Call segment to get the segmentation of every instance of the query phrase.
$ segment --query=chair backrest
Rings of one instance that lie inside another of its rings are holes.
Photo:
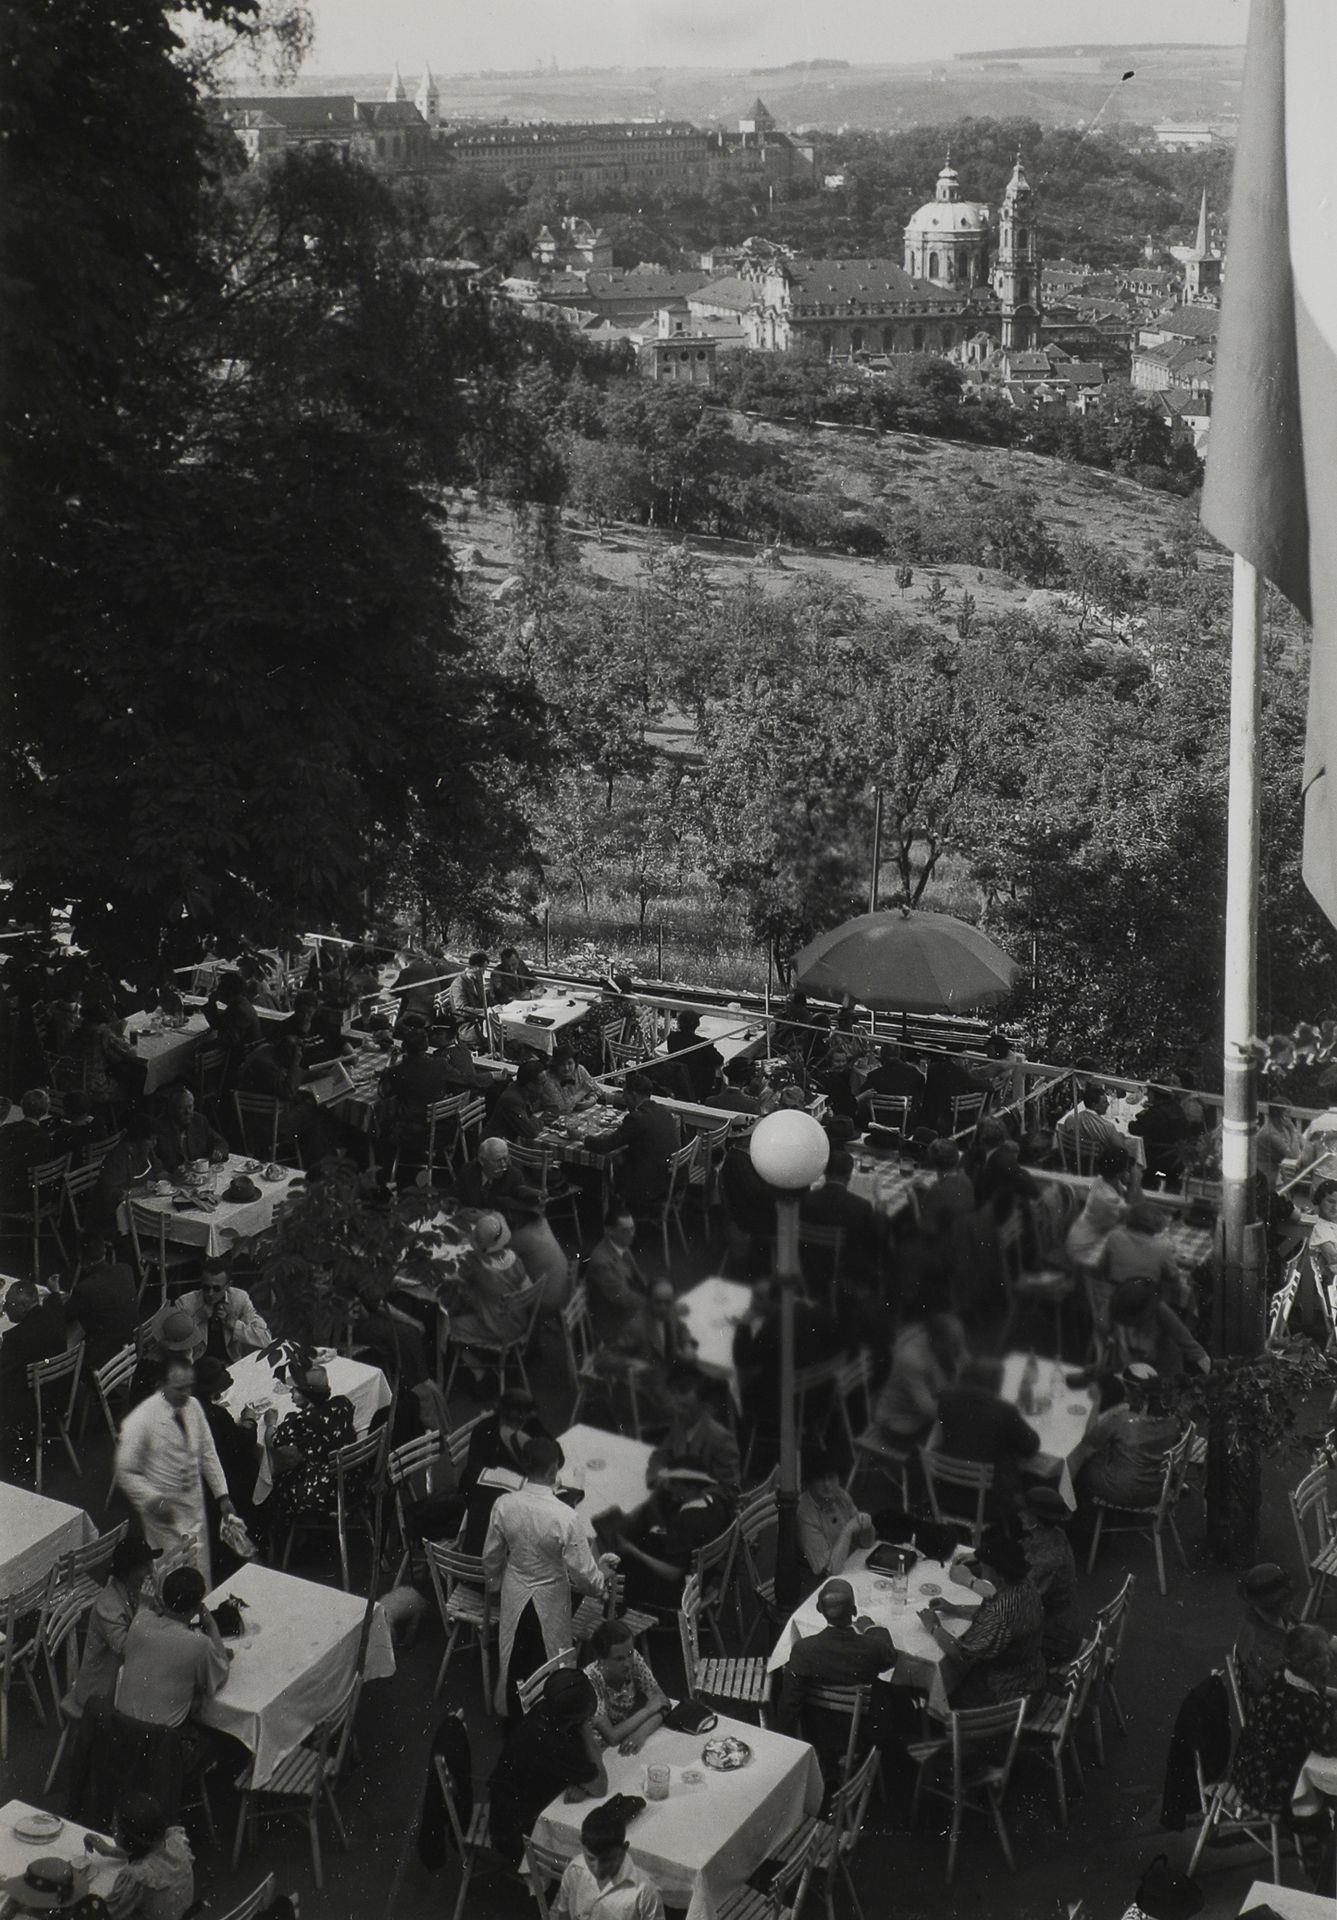
[[[685,1581],[677,1613],[678,1630],[686,1683],[690,1691],[700,1657],[699,1634],[699,1619],[701,1599],[700,1584],[694,1572]]]
[[[463,1092],[457,1095],[448,1096],[427,1105],[424,1112],[429,1123],[443,1124],[461,1115],[469,1103],[469,1093]]]
[[[819,1865],[827,1843],[828,1830],[824,1822],[813,1823],[805,1839],[771,1876],[766,1894],[771,1906],[764,1920],[798,1920],[804,1905],[809,1881]]]
[[[66,1153],[48,1161],[31,1166],[28,1175],[35,1213],[47,1211],[61,1203],[64,1189],[64,1178],[70,1166],[70,1154]]]
[[[457,1855],[461,1859],[465,1858],[468,1845],[468,1836],[461,1820],[450,1772],[444,1755],[434,1753],[432,1763],[445,1807]],[[455,1709],[452,1714],[463,1724],[465,1717],[461,1710]]]
[[[41,1648],[53,1675],[56,1661],[78,1628],[88,1609],[89,1599],[87,1592],[56,1583],[52,1590],[49,1604],[44,1613],[40,1628]]]
[[[1237,1655],[1234,1646],[1225,1657],[1224,1670],[1235,1732],[1242,1729],[1246,1716]]]
[[[511,1143],[509,1157],[512,1165],[542,1192],[546,1193],[550,1183],[550,1177],[554,1154],[552,1148],[527,1146]]]
[[[167,1235],[168,1212],[166,1208],[153,1207],[132,1199],[127,1204],[135,1262],[142,1278],[148,1264],[156,1264],[161,1272],[165,1269],[167,1261]],[[147,1262],[145,1255],[146,1245],[148,1249]]]
[[[432,1470],[441,1457],[443,1446],[441,1432],[432,1428],[392,1449],[386,1456],[386,1477],[398,1500],[413,1496],[419,1490],[414,1486],[419,1475],[423,1477],[422,1493],[426,1494]]]
[[[445,1437],[445,1452],[456,1475],[466,1462],[473,1431],[490,1415],[484,1411],[449,1431]]]
[[[860,1727],[867,1714],[871,1698],[871,1684],[841,1686],[824,1686],[809,1688],[804,1697],[804,1709],[846,1717],[849,1722],[847,1742],[841,1766],[841,1781],[848,1781],[856,1760]]]
[[[1095,1616],[1100,1632],[1106,1660],[1107,1670],[1111,1671],[1117,1666],[1121,1653],[1136,1584],[1136,1575],[1129,1574],[1114,1598],[1103,1607],[1098,1609]]]
[[[700,1600],[711,1606],[715,1603],[733,1557],[737,1535],[736,1520],[731,1520],[728,1526],[711,1540],[696,1548],[693,1554],[693,1570]]]
[[[836,1849],[843,1854],[852,1854],[864,1826],[868,1804],[880,1761],[880,1750],[875,1746],[853,1770],[846,1781],[831,1794],[828,1811],[829,1819],[836,1838]]]
[[[490,1620],[492,1594],[488,1587],[482,1556],[469,1554],[453,1546],[428,1541],[423,1544],[430,1574],[444,1613],[444,1605],[457,1585],[463,1585],[478,1591],[483,1598],[485,1613]]]
[[[130,1385],[138,1362],[137,1346],[132,1342],[123,1347],[100,1367],[93,1369],[93,1382],[110,1430],[115,1433],[117,1424],[111,1403],[112,1397]]]
[[[1289,1502],[1302,1560],[1306,1566],[1331,1541],[1331,1520],[1327,1496],[1327,1468],[1319,1466],[1306,1475],[1289,1494]]]
[[[222,1094],[226,1079],[228,1059],[227,1048],[216,1045],[205,1045],[197,1048],[190,1058],[190,1078],[200,1104],[215,1102]]]
[[[1101,1649],[1101,1631],[1098,1626],[1095,1633],[1083,1643],[1073,1660],[1064,1667],[1059,1675],[1064,1699],[1063,1714],[1052,1736],[1057,1746],[1065,1743],[1075,1721],[1079,1720],[1084,1712]]]
[[[666,1204],[673,1206],[680,1203],[690,1182],[691,1173],[700,1151],[701,1136],[695,1133],[687,1143],[669,1155],[666,1164],[669,1176],[669,1181]]]
[[[952,1097],[950,1104],[950,1134],[956,1134],[978,1121],[989,1096],[984,1092],[967,1092]]]
[[[1274,1344],[1283,1337],[1288,1327],[1301,1277],[1301,1256],[1297,1255],[1286,1263],[1281,1284],[1269,1303],[1267,1337],[1268,1344]]]
[[[573,1646],[561,1650],[545,1662],[525,1679],[517,1683],[517,1696],[522,1712],[527,1715],[541,1698],[547,1680],[551,1674],[565,1667],[574,1667],[576,1663],[575,1647]]]
[[[587,1290],[583,1283],[578,1283],[573,1288],[559,1315],[566,1362],[573,1386],[578,1388],[581,1375],[593,1362],[597,1348],[589,1315]]]
[[[351,1738],[353,1724],[362,1687],[362,1674],[357,1672],[342,1698],[329,1715],[315,1727],[302,1744],[316,1753],[322,1763],[332,1761],[332,1769],[335,1779],[341,1774]],[[323,1764],[317,1767],[312,1796],[317,1798],[322,1788],[322,1776],[325,1770]]]
[[[64,1196],[76,1229],[81,1225],[79,1210],[80,1202],[99,1185],[101,1178],[101,1164],[88,1164],[76,1170],[67,1170],[63,1176]]]
[[[904,1135],[909,1129],[909,1118],[912,1102],[908,1095],[897,1096],[880,1094],[869,1095],[867,1105],[870,1118],[875,1125],[898,1130]]]
[[[542,1920],[549,1920],[551,1910],[548,1903],[547,1888],[552,1882],[562,1880],[569,1857],[535,1842],[531,1837],[526,1836],[523,1842],[527,1883],[536,1903]]]
[[[864,1348],[856,1356],[843,1362],[834,1382],[837,1409],[842,1422],[846,1443],[852,1451],[856,1434],[867,1428],[872,1417],[869,1398],[872,1362],[871,1354]],[[851,1419],[850,1406],[852,1400],[858,1402],[858,1423]]]
[[[613,1068],[618,1069],[626,1068],[642,1062],[647,1058],[643,1041],[638,1038],[629,1042],[625,1042],[611,1039],[606,1041],[606,1051]]]
[[[1190,1424],[1180,1438],[1164,1455],[1161,1491],[1156,1510],[1157,1518],[1163,1520],[1167,1513],[1171,1513],[1182,1494],[1195,1433]]]
[[[359,1475],[373,1473],[381,1466],[389,1430],[389,1422],[338,1449],[331,1457],[335,1468],[337,1496],[340,1507],[346,1502],[349,1481]]]
[[[993,1487],[994,1469],[991,1465],[964,1460],[920,1447],[919,1453],[933,1516],[938,1523],[966,1518],[951,1511],[944,1512],[939,1501],[939,1486],[974,1492],[975,1497],[974,1515],[969,1521],[976,1547],[982,1536],[986,1503]]]
[[[128,1532],[129,1522],[124,1519],[119,1525],[105,1532],[93,1541],[62,1556],[58,1562],[56,1576],[58,1588],[75,1584],[92,1582],[101,1585],[109,1575],[111,1560],[116,1548]]]
[[[1025,1697],[982,1708],[953,1711],[950,1715],[954,1786],[959,1797],[969,1782],[973,1766],[986,1756],[990,1762],[993,1790],[1000,1799],[1005,1792],[1016,1754],[1027,1705]]]
[[[54,1357],[29,1363],[27,1370],[28,1383],[37,1401],[39,1425],[44,1412],[44,1395],[53,1406],[57,1417],[63,1425],[68,1423],[73,1413],[84,1351],[82,1342]],[[61,1394],[62,1383],[69,1382],[67,1393]]]
[[[55,1580],[55,1570],[52,1566],[41,1579],[23,1588],[13,1590],[0,1605],[0,1633],[4,1637],[0,1646],[0,1673],[5,1691],[9,1687],[14,1666],[19,1661],[34,1660],[41,1645]]]
[[[277,1158],[279,1117],[282,1110],[281,1102],[270,1096],[234,1091],[232,1097],[238,1132],[243,1151],[265,1157],[272,1162]],[[261,1143],[258,1147],[255,1143],[258,1138]]]
[[[225,1915],[219,1916],[219,1920],[258,1920],[274,1902],[276,1897],[276,1878],[271,1872],[251,1893]]]
[[[111,1153],[123,1144],[125,1137],[125,1129],[120,1129],[84,1148],[85,1165],[100,1168]]]

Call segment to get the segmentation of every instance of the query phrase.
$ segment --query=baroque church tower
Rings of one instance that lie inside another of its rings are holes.
[[[993,286],[1000,303],[1002,324],[1001,344],[1004,349],[1028,350],[1039,344],[1041,303],[1040,266],[1033,221],[1033,195],[1018,153],[1000,210]]]

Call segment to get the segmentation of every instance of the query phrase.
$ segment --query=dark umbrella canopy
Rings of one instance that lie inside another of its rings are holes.
[[[1020,971],[1013,961],[979,929],[948,915],[898,909],[859,916],[808,943],[795,960],[795,977],[805,990],[832,998],[848,997],[876,1011],[931,1012],[970,1008],[999,1001],[1009,994]]]

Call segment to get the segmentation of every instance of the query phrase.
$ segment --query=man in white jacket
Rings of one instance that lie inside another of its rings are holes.
[[[204,1495],[206,1484],[226,1517],[234,1512],[223,1471],[203,1410],[193,1395],[194,1368],[187,1359],[171,1359],[160,1389],[126,1415],[117,1441],[115,1481],[137,1509],[149,1547],[162,1550],[162,1572],[187,1563],[198,1568],[209,1588],[212,1584]]]

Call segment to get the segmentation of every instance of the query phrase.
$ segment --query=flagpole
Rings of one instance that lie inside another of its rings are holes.
[[[1223,1353],[1249,1356],[1262,1347],[1264,1281],[1261,1227],[1257,1224],[1254,1185],[1258,1071],[1250,1047],[1255,1037],[1258,925],[1262,579],[1255,567],[1237,555],[1233,559],[1231,683],[1224,1003],[1224,1105],[1222,1143],[1223,1285],[1217,1331]]]

